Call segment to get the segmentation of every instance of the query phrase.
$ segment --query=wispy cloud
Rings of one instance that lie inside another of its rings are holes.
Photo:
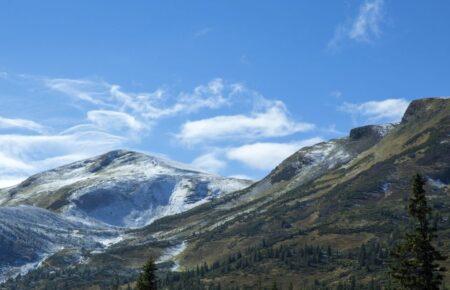
[[[24,129],[40,133],[44,133],[46,130],[45,126],[33,121],[24,119],[13,119],[2,117],[0,115],[0,129]]]
[[[4,74],[5,80],[10,80],[12,84],[25,87],[33,91],[44,92],[59,101],[64,96],[77,106],[73,116],[69,114],[70,123],[64,128],[64,123],[52,126],[25,119],[10,119],[0,116],[0,187],[16,183],[34,173],[119,148],[140,148],[143,142],[153,131],[158,123],[169,118],[180,124],[178,133],[172,134],[178,142],[175,146],[192,145],[186,148],[205,152],[192,161],[192,165],[210,172],[223,172],[231,161],[237,161],[251,168],[267,169],[304,145],[300,142],[277,143],[275,139],[313,130],[316,125],[306,122],[300,122],[291,115],[283,102],[266,98],[257,92],[248,88],[243,83],[230,83],[218,78],[196,86],[191,90],[176,92],[167,87],[160,87],[153,91],[141,92],[130,91],[117,84],[112,84],[101,79],[83,79],[55,78],[27,75],[16,75]],[[200,112],[202,117],[189,121],[185,119]],[[266,142],[269,137],[271,143]]]
[[[124,90],[118,85],[97,79],[82,79],[52,78],[28,75],[14,75],[4,74],[5,80],[10,80],[13,84],[32,88],[45,89],[55,93],[65,95],[79,102],[79,109],[85,110],[85,118],[79,120],[78,124],[62,130],[47,127],[31,120],[0,117],[0,175],[0,186],[10,185],[24,179],[34,173],[80,159],[103,153],[109,150],[125,147],[139,143],[141,138],[150,130],[153,123],[162,118],[191,114],[204,109],[212,110],[230,105],[235,97],[243,91],[243,85],[236,83],[229,84],[219,78],[214,79],[207,83],[196,86],[192,91],[184,91],[174,94],[163,89],[158,89],[152,92],[135,93]],[[206,157],[195,162],[205,167],[220,169],[220,164],[208,161]]]
[[[219,154],[218,152],[211,152],[202,155],[193,160],[192,165],[196,168],[198,168],[207,172],[219,173],[219,171],[225,168],[227,164],[223,159],[220,159]]]
[[[335,90],[331,92],[330,95],[337,99],[340,99],[342,97],[343,93],[339,90]]]
[[[381,33],[380,24],[382,20],[383,15],[382,11],[384,3],[383,0],[374,0],[370,1],[366,1],[360,8],[360,11],[349,32],[349,37],[357,41],[366,42],[370,41],[373,38],[379,37]]]
[[[313,123],[297,122],[291,119],[284,104],[280,101],[273,101],[265,104],[263,110],[259,110],[255,111],[249,115],[224,115],[211,118],[194,121],[190,121],[183,124],[180,131],[176,137],[185,144],[189,145],[214,141],[233,140],[250,140],[259,138],[278,137],[291,135],[298,132],[303,132],[311,130],[315,127]]]
[[[319,137],[315,137],[310,139],[286,143],[264,143],[264,142],[249,144],[229,149],[226,154],[227,158],[233,160],[238,161],[252,168],[262,170],[268,170],[272,169],[288,157],[303,147],[312,145],[323,141],[323,139]]]
[[[126,113],[122,112],[103,110],[92,110],[87,113],[87,120],[91,121],[95,126],[108,132],[123,132],[130,131],[138,133],[146,128],[146,127],[143,123],[139,121],[134,117]]]
[[[0,187],[12,185],[22,180],[31,174],[85,158],[124,146],[127,141],[123,138],[103,132],[93,131],[87,132],[75,132],[71,134],[53,135],[19,135],[15,134],[7,135],[0,135]]]
[[[329,49],[338,49],[342,43],[346,41],[352,41],[368,43],[381,36],[382,32],[381,28],[381,24],[383,21],[385,13],[384,5],[384,0],[365,0],[359,8],[357,16],[347,23],[338,25],[332,38],[327,45]]]
[[[205,27],[199,30],[194,33],[194,37],[197,38],[202,37],[210,33],[213,29],[210,27]]]
[[[101,81],[97,81],[82,79],[53,78],[40,78],[48,88],[55,91],[60,92],[65,94],[96,105],[107,105],[105,98],[105,94],[106,94],[110,85],[105,82]],[[36,79],[40,77],[32,77]]]
[[[187,114],[192,113],[204,108],[211,109],[216,109],[229,104],[230,100],[240,89],[240,84],[236,83],[226,84],[222,79],[218,78],[212,80],[206,84],[199,85],[190,92],[181,92],[172,96],[168,91],[160,88],[152,92],[137,93],[124,91],[119,84],[110,84],[104,81],[100,81],[76,79],[45,79],[44,83],[50,89],[103,108],[131,113],[135,116],[147,120],[154,120],[179,114]]]
[[[352,117],[355,123],[361,122],[361,121],[365,123],[370,122],[396,122],[400,121],[409,104],[409,101],[402,99],[388,99],[380,101],[371,101],[363,103],[355,104],[357,103],[344,103],[338,110],[349,113]]]

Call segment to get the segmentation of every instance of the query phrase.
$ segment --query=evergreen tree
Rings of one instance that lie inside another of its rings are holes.
[[[143,267],[143,270],[139,277],[137,281],[136,289],[139,290],[156,290],[157,288],[156,267],[153,258],[150,258],[145,264]]]
[[[293,284],[291,281],[288,288],[288,290],[294,290]]]
[[[271,290],[278,290],[278,287],[276,281],[274,281],[272,285],[272,286]]]
[[[429,217],[432,209],[428,206],[424,188],[425,181],[418,173],[413,179],[413,190],[412,195],[409,200],[408,212],[413,223],[413,227],[406,235],[405,239],[395,247],[391,254],[392,258],[391,267],[391,275],[400,285],[401,289],[422,290],[438,290],[442,280],[441,272],[446,270],[439,266],[435,261],[441,261],[446,259],[432,246],[432,240],[436,237],[435,233],[436,229],[429,225]]]

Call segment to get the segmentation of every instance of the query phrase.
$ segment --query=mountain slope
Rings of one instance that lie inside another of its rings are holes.
[[[348,137],[318,144],[298,151],[279,165],[265,178],[249,187],[210,201],[185,212],[162,218],[145,227],[128,231],[128,239],[111,246],[103,252],[87,254],[88,263],[76,265],[74,273],[66,273],[49,257],[48,267],[42,267],[39,274],[22,278],[19,282],[27,284],[32,281],[42,286],[48,282],[45,275],[50,271],[57,273],[51,283],[68,285],[68,289],[81,289],[94,285],[109,285],[112,276],[105,269],[114,265],[117,275],[129,279],[129,273],[139,268],[149,256],[165,257],[159,267],[163,270],[172,268],[180,270],[195,269],[206,262],[208,267],[185,276],[170,276],[164,280],[168,289],[203,289],[197,284],[216,285],[220,282],[223,287],[245,286],[251,290],[259,285],[270,287],[275,279],[285,289],[291,281],[296,289],[321,289],[322,285],[335,286],[354,277],[363,284],[369,284],[372,279],[378,283],[384,283],[388,249],[397,239],[407,220],[405,208],[412,174],[420,171],[427,179],[430,204],[437,213],[433,220],[439,231],[438,247],[449,255],[450,244],[450,99],[420,99],[411,103],[400,125],[368,126],[353,129]],[[77,275],[87,269],[96,273],[95,280],[81,281]],[[448,274],[445,279],[450,282]]]
[[[179,215],[164,218],[136,233],[137,240],[117,244],[111,251],[120,253],[126,258],[130,245],[141,243],[148,235],[162,240],[184,242],[188,245],[185,251],[176,257],[181,269],[194,268],[205,261],[211,265],[216,262],[260,245],[262,240],[269,241],[276,247],[292,247],[308,244],[331,246],[341,251],[357,251],[363,243],[381,243],[386,247],[395,240],[395,234],[406,219],[405,205],[411,176],[418,171],[427,177],[431,205],[440,214],[436,221],[441,231],[441,248],[447,252],[450,247],[450,189],[450,99],[420,99],[411,103],[401,123],[394,126],[369,126],[352,130],[349,137],[315,145],[302,149],[283,162],[264,179],[248,188]],[[354,268],[353,260],[333,265],[333,270],[326,275],[320,274],[321,268],[308,268],[292,271],[270,260],[266,265],[261,264],[250,272],[239,268],[227,275],[209,276],[205,281],[220,281],[227,285],[232,280],[250,285],[262,277],[272,277],[274,272],[286,273],[295,281],[301,281],[304,277],[319,278],[328,284],[346,280],[352,275],[381,279],[381,273],[386,267],[379,268],[378,272],[368,273]],[[108,256],[107,252],[96,261],[101,263]]]
[[[75,216],[85,220],[90,220],[102,222],[108,225],[124,227],[139,227],[150,223],[156,219],[167,215],[176,214],[201,204],[212,198],[240,189],[249,185],[250,181],[229,178],[225,178],[193,170],[183,165],[159,158],[129,151],[117,150],[100,156],[77,162],[32,176],[17,186],[0,192],[0,206],[8,206],[26,204],[48,209],[69,216]]]
[[[48,256],[59,251],[73,251],[78,252],[82,249],[86,250],[102,250],[111,243],[122,238],[120,231],[104,227],[100,225],[88,225],[77,221],[62,217],[59,215],[43,209],[29,206],[18,206],[14,207],[0,207],[0,259],[1,263],[0,274],[0,282],[5,277],[10,277],[20,273],[25,274]],[[80,263],[81,253],[75,261]]]

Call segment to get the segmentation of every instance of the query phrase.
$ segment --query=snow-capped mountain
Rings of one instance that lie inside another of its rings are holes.
[[[0,191],[0,206],[30,205],[61,213],[66,217],[75,218],[86,223],[102,223],[106,225],[122,227],[139,227],[144,226],[161,217],[182,212],[201,204],[215,197],[244,188],[251,184],[251,181],[223,177],[198,171],[188,166],[164,159],[135,152],[122,150],[117,150],[92,158],[70,164],[32,176],[17,186]]]
[[[81,275],[87,270],[98,275],[88,278],[89,287],[120,277],[127,278],[130,271],[137,271],[148,258],[149,250],[163,269],[185,270],[210,261],[229,261],[230,256],[253,259],[245,250],[260,246],[262,240],[275,241],[275,247],[296,249],[296,245],[314,242],[330,244],[341,252],[352,250],[356,254],[368,239],[386,241],[404,220],[405,193],[410,190],[409,179],[418,172],[423,172],[429,181],[428,191],[435,209],[444,217],[439,222],[443,245],[448,245],[450,176],[450,102],[446,99],[425,99],[412,102],[401,123],[393,125],[371,125],[351,129],[349,136],[302,148],[282,162],[263,179],[245,189],[212,200],[191,210],[166,218],[156,220],[148,226],[130,230],[118,227],[99,213],[105,213],[107,208],[119,211],[122,200],[128,210],[139,208],[139,216],[147,218],[146,213],[133,198],[148,194],[152,196],[152,208],[159,208],[164,214],[200,203],[215,196],[213,188],[222,188],[223,184],[247,183],[243,181],[217,177],[160,159],[133,152],[118,151],[76,163],[34,176],[17,187],[4,190],[0,195],[0,204],[13,206],[22,203],[44,207],[53,211],[26,207],[18,212],[7,208],[0,211],[0,219],[9,220],[10,231],[0,228],[0,248],[9,249],[3,233],[34,243],[29,237],[38,236],[37,246],[24,245],[24,249],[35,249],[39,255],[41,248],[55,249],[43,263],[43,255],[33,260],[20,256],[34,253],[18,250],[17,262],[23,272],[42,262],[40,269],[4,285],[39,283],[46,286],[49,279],[63,289],[69,282],[73,289],[84,289],[86,279]],[[290,271],[281,260],[265,259],[258,270],[266,277],[272,277],[274,268],[279,273],[287,272],[298,280],[306,276],[313,279],[327,273],[311,267],[305,272]],[[339,281],[344,269],[348,275],[361,270],[357,258],[350,263],[347,254],[343,260],[329,260],[331,266],[339,270],[329,282]],[[252,264],[249,268],[236,267],[232,275],[253,278],[255,269]],[[82,230],[74,234],[87,235],[86,245],[65,233],[73,232],[72,223],[77,223]],[[224,278],[222,268],[217,268],[207,275],[207,279]],[[153,196],[163,191],[165,185],[169,188],[165,203]],[[206,191],[195,191],[201,181],[205,182]],[[0,256],[0,269],[12,269],[10,265],[5,264]],[[121,198],[118,202],[111,196],[110,188]],[[13,224],[16,215],[27,217],[18,219],[17,225]],[[85,256],[81,251],[79,245],[89,251]],[[67,264],[72,267],[71,273],[66,272]],[[121,222],[131,215],[122,215]],[[150,219],[158,217],[156,210]],[[174,185],[166,180],[176,180]],[[152,192],[150,185],[158,189]],[[56,228],[68,229],[60,232]],[[380,270],[372,267],[371,272]],[[229,283],[225,278],[221,283]]]

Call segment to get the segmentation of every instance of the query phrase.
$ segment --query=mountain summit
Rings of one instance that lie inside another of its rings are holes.
[[[21,205],[30,205],[46,209],[91,222],[98,222],[113,226],[126,227],[139,227],[144,226],[161,217],[179,213],[201,204],[213,198],[251,185],[250,181],[231,178],[225,178],[198,171],[188,166],[165,159],[131,151],[117,150],[95,157],[80,161],[32,176],[17,186],[3,190],[0,194],[0,205],[4,206]]]

